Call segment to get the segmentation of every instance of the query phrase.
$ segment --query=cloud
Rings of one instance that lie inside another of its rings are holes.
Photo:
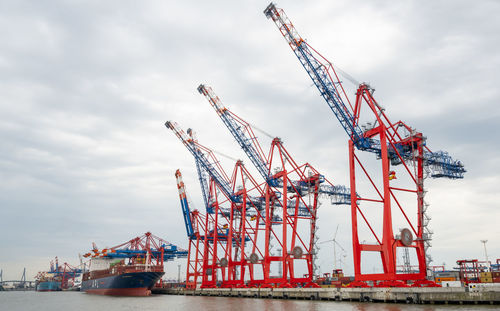
[[[175,169],[181,168],[190,195],[197,206],[203,206],[192,158],[182,145],[162,124],[167,120],[177,120],[184,128],[193,127],[203,144],[250,164],[204,98],[195,90],[200,82],[210,85],[230,109],[267,132],[280,137],[298,162],[309,162],[336,183],[348,184],[347,137],[274,26],[261,12],[268,3],[261,1],[243,3],[220,1],[193,4],[173,1],[115,2],[16,1],[0,4],[0,26],[3,40],[0,44],[0,140],[0,216],[2,220],[0,266],[6,275],[16,276],[23,264],[32,276],[48,265],[49,259],[57,255],[72,263],[95,242],[102,246],[111,246],[150,231],[181,246],[187,247],[174,178]],[[500,22],[490,16],[500,5],[494,1],[486,1],[474,6],[465,1],[424,4],[413,1],[396,4],[321,1],[306,5],[286,1],[277,4],[284,8],[303,37],[329,59],[360,81],[368,81],[377,90],[375,94],[393,121],[402,119],[426,134],[433,150],[447,150],[466,164],[468,172],[462,181],[429,181],[435,240],[432,252],[437,262],[484,256],[478,238],[490,238],[488,246],[492,256],[500,257],[500,249],[493,240],[498,234],[492,221],[499,218],[494,185],[500,182],[499,171],[494,169],[500,154],[494,136],[499,112],[498,71],[500,60],[496,30]],[[350,256],[349,212],[347,207],[339,208],[324,204],[321,208],[320,238],[332,236],[337,223],[342,223],[339,238]],[[329,263],[321,269],[331,268],[331,255],[326,248],[319,260]],[[471,234],[463,233],[481,220],[488,224]],[[232,161],[222,159],[225,169],[232,171]]]

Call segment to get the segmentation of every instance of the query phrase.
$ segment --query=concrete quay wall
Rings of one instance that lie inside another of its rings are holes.
[[[153,294],[160,294],[206,296],[238,297],[281,299],[297,299],[320,300],[343,301],[382,302],[423,304],[500,304],[500,288],[481,288],[472,292],[467,288],[455,288],[451,287],[449,288],[322,288],[318,289],[314,288],[230,288],[205,289],[187,290],[182,288],[162,289],[154,289]]]

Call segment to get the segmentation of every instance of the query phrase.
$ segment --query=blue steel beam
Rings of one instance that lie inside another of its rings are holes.
[[[202,192],[203,199],[205,207],[207,213],[213,213],[213,208],[210,206],[209,201],[208,195],[209,191],[208,182],[207,172],[203,169],[199,162],[195,160],[197,171],[198,178],[200,183],[200,187]]]
[[[274,182],[270,177],[267,161],[257,145],[257,138],[247,130],[250,129],[250,125],[243,120],[237,120],[233,114],[225,107],[222,104],[219,98],[215,94],[210,87],[200,84],[197,89],[199,93],[205,96],[235,139],[251,161],[266,182]],[[245,131],[249,133],[251,137],[248,137]]]
[[[190,239],[195,239],[196,237],[194,233],[194,230],[193,225],[191,219],[191,213],[187,199],[187,195],[185,187],[180,170],[177,170],[175,174],[181,205],[181,209],[182,211],[186,229],[187,235]]]
[[[201,84],[198,88],[199,93],[205,96],[233,136],[264,179],[272,187],[282,186],[282,181],[270,177],[269,173],[270,171],[268,162],[265,158],[262,151],[257,138],[253,133],[252,126],[248,122],[232,113],[228,108],[224,106],[219,98],[210,87]],[[319,190],[320,193],[328,195],[331,199],[332,204],[345,204],[350,205],[350,189],[344,186],[336,186],[322,185]],[[294,186],[298,191],[305,192],[310,191],[310,186],[304,183],[294,182]],[[324,183],[324,176],[319,181]],[[290,188],[289,191],[295,191]]]
[[[210,149],[207,148],[192,140],[192,138],[188,137],[184,131],[182,131],[176,123],[168,120],[165,124],[167,128],[172,130],[176,136],[177,136],[203,168],[207,171],[210,176],[219,186],[221,190],[231,201],[236,203],[240,203],[241,199],[239,196],[234,195],[228,180],[222,176],[210,161],[205,153],[211,153]],[[202,149],[206,152],[204,153]]]
[[[241,203],[242,199],[240,195],[235,195],[229,183],[226,178],[222,177],[222,175],[212,164],[208,158],[207,154],[211,155],[211,158],[216,159],[211,150],[203,146],[197,142],[195,137],[187,135],[175,122],[167,121],[165,124],[166,127],[172,130],[175,134],[193,155],[197,164],[201,168],[207,172],[210,177],[217,183],[222,192],[234,203]],[[255,205],[258,209],[262,209],[266,202],[262,198],[248,197],[247,205],[251,204]],[[230,210],[228,209],[220,208],[220,213],[226,216],[230,216]],[[256,215],[258,212],[248,209],[246,215],[251,217]],[[209,199],[207,197],[207,205],[208,207],[207,212],[212,213],[214,212],[210,205]],[[208,189],[208,185],[206,187],[202,179],[201,181],[202,185],[202,189]],[[192,130],[189,131],[192,136]]]
[[[352,140],[357,149],[375,153],[380,156],[381,150],[379,141],[374,139],[364,137],[364,131],[360,128],[352,111],[345,103],[349,101],[343,90],[331,63],[314,50],[312,52],[310,46],[301,37],[283,10],[276,8],[275,4],[271,3],[264,11],[266,17],[273,20],[303,67],[338,120],[350,139]],[[461,162],[452,158],[447,152],[441,151],[433,152],[426,150],[423,157],[424,164],[430,171],[430,175],[435,178],[444,177],[454,179],[462,178],[466,170]],[[405,149],[403,145],[397,144],[396,148],[403,159],[408,160],[414,158],[411,150]],[[397,162],[397,154],[391,151],[389,155],[394,165],[401,164]],[[330,74],[328,70],[332,70],[336,80],[334,80]],[[323,59],[323,62],[318,59]]]
[[[113,258],[131,258],[139,256],[146,256],[148,251],[144,250],[121,249],[117,249],[112,253],[108,253],[102,257]],[[163,247],[163,260],[166,261],[172,260],[175,258],[183,258],[187,257],[187,251],[181,250],[177,250],[177,247],[173,246],[175,247],[170,249],[166,247]],[[151,249],[151,255],[155,257],[161,256],[162,249]]]

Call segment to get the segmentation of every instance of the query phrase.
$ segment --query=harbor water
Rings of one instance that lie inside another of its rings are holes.
[[[148,297],[116,297],[93,295],[77,292],[53,292],[13,291],[11,292],[0,292],[0,311],[47,311],[60,310],[85,311],[89,310],[96,311],[104,310],[109,311],[145,310],[152,311],[160,310],[165,311],[169,310],[226,311],[232,310],[243,311],[265,310],[292,311],[312,310],[317,311],[329,310],[344,311],[425,311],[444,310],[448,311],[455,310],[469,311],[484,310],[498,310],[498,305],[417,305],[358,302],[314,301],[241,298],[193,296],[155,295]]]

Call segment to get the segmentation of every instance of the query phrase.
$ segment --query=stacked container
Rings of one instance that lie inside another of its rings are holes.
[[[491,283],[493,282],[492,277],[492,272],[481,272],[480,275],[480,282],[483,283]]]
[[[495,283],[500,283],[500,271],[493,271],[492,273],[491,271],[492,278],[492,282]]]

